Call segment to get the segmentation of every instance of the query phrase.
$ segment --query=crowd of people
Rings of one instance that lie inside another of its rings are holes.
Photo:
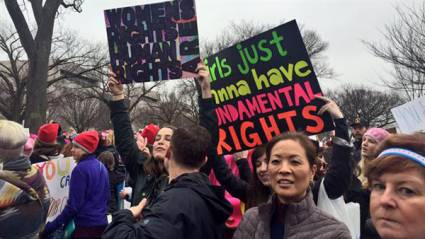
[[[41,126],[36,137],[30,137],[21,124],[6,120],[0,120],[0,229],[0,238],[60,238],[70,222],[76,225],[71,238],[212,238],[260,239],[327,238],[342,238],[425,239],[425,134],[391,134],[383,128],[371,128],[359,119],[349,125],[337,104],[328,98],[317,96],[324,104],[317,114],[329,113],[335,126],[334,134],[328,142],[315,140],[300,132],[286,132],[251,150],[224,156],[217,155],[218,129],[208,70],[199,63],[196,80],[199,90],[199,127],[179,128],[169,125],[158,126],[151,124],[138,133],[133,131],[123,87],[111,72],[109,83],[112,99],[109,105],[113,129],[100,132],[94,130],[77,133],[64,133],[59,123],[49,123]],[[46,221],[50,203],[50,194],[44,178],[33,164],[53,160],[60,160],[71,155],[77,163],[71,174],[68,200],[60,215],[50,222]],[[331,203],[342,200],[343,206],[353,203],[358,205],[358,226],[354,225],[336,213],[320,206],[323,192]],[[131,207],[123,209],[122,200],[130,200]],[[131,194],[123,190],[124,186],[131,187]]]

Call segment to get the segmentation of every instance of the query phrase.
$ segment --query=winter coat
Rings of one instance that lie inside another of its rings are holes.
[[[112,213],[118,210],[119,193],[117,190],[117,186],[124,183],[125,178],[125,174],[126,172],[124,166],[118,166],[112,171],[107,170],[109,175],[110,195],[110,199],[108,203],[108,213]]]
[[[335,127],[335,137],[332,149],[332,157],[325,175],[324,176],[324,181],[323,181],[326,192],[330,199],[335,199],[341,197],[348,190],[350,186],[353,173],[353,166],[351,162],[352,148],[349,144],[349,138],[348,127],[345,119],[334,119]],[[318,194],[320,187],[321,179],[315,181],[312,188],[313,199],[317,204]],[[347,145],[342,145],[335,139],[339,139],[345,141]]]
[[[166,174],[161,175],[159,176],[147,174],[144,169],[144,162],[148,159],[145,154],[142,153],[137,146],[134,136],[128,112],[128,100],[120,100],[118,101],[111,101],[109,105],[111,113],[111,119],[113,126],[115,137],[115,144],[127,171],[130,176],[130,186],[133,188],[131,197],[132,199],[131,205],[137,205],[142,199],[146,197],[150,203],[161,193],[167,184],[168,178]]]
[[[126,175],[126,171],[125,166],[122,162],[120,155],[116,149],[112,144],[108,146],[101,146],[96,150],[95,154],[97,158],[104,152],[112,152],[114,159],[114,167],[112,171],[108,170],[109,179],[110,187],[110,199],[108,203],[108,213],[112,213],[118,210],[119,193],[117,190],[117,186],[125,182]]]
[[[37,235],[44,225],[47,217],[50,204],[50,196],[48,188],[44,178],[35,166],[31,166],[30,161],[22,155],[19,159],[4,162],[2,171],[0,169],[0,238],[31,238]]]
[[[112,223],[109,225],[103,237],[104,239],[115,238],[120,238],[125,239],[136,238],[141,239],[145,238],[154,239],[217,239],[222,238],[224,223],[231,213],[232,209],[231,205],[224,199],[224,192],[221,188],[211,185],[206,175],[202,173],[191,173],[181,175],[170,182],[170,183],[153,203],[151,207],[143,210],[142,215],[143,219],[138,222],[133,218],[132,213],[128,210],[122,210],[114,214]]]
[[[345,195],[345,202],[352,202],[359,203],[360,207],[360,213],[361,235],[360,239],[378,239],[380,238],[376,231],[375,226],[371,223],[370,218],[369,208],[370,202],[370,190],[366,188],[366,189],[362,187],[362,183],[357,177],[353,175],[353,179],[349,189]]]
[[[352,158],[356,166],[360,162],[361,158],[361,147],[362,141],[360,140],[356,140],[353,142],[354,148],[352,154]]]
[[[67,225],[73,218],[77,229],[78,227],[90,227],[107,226],[107,205],[110,193],[109,188],[108,172],[104,165],[96,158],[94,154],[89,154],[79,161],[71,174],[69,197],[64,209],[58,217],[54,221],[47,223],[44,234],[47,235],[55,230],[60,228],[63,225]]]
[[[279,238],[286,239],[308,239],[312,238],[319,239],[351,239],[350,233],[347,227],[341,222],[317,208],[310,193],[299,203],[291,203],[284,206],[285,208],[283,221],[284,223],[283,227],[284,234]],[[249,209],[245,214],[239,227],[236,231],[233,238],[236,239],[271,239],[271,231],[272,217],[276,211],[277,199],[275,195],[268,203]]]
[[[165,174],[159,176],[147,174],[144,169],[143,163],[148,159],[138,148],[134,137],[128,112],[128,100],[120,100],[118,101],[111,101],[109,105],[111,112],[111,120],[113,125],[115,136],[115,143],[122,160],[125,165],[126,169],[130,176],[130,186],[133,188],[131,197],[132,199],[131,205],[137,205],[143,198],[147,198],[150,206],[164,189],[168,182],[168,176]],[[208,120],[212,117],[210,115],[216,113],[213,111],[207,111],[208,107],[204,107],[207,105],[214,104],[212,99],[199,99],[200,110],[199,114],[200,118],[200,125],[209,128],[217,122]],[[210,170],[210,163],[206,163],[200,171],[208,175]],[[212,148],[208,154],[209,155],[216,150]]]

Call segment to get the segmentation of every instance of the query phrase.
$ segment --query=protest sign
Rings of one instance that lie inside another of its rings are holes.
[[[61,159],[57,159],[39,163],[34,164],[38,169],[45,179],[50,192],[51,200],[50,208],[49,208],[47,221],[52,221],[61,213],[65,206],[67,202],[69,191],[69,185],[72,171],[76,165],[75,160],[71,157]]]
[[[315,114],[323,103],[319,100],[312,100],[317,95],[322,95],[321,90],[295,20],[287,23],[235,45],[207,58],[204,62],[210,71],[211,79],[212,94],[216,104],[216,112],[218,119],[219,135],[217,151],[219,155],[232,153],[257,146],[267,142],[273,137],[287,131],[302,131],[308,134],[316,134],[333,129],[333,124],[329,115],[319,116]]]
[[[124,83],[153,81],[194,77],[197,64],[200,60],[199,55],[199,46],[197,24],[197,19],[194,0],[176,0],[167,2],[106,10],[104,11],[111,63],[113,71],[117,74],[117,78]]]
[[[415,100],[406,103],[400,106],[390,109],[396,121],[401,133],[408,133],[406,134],[413,133],[419,131],[425,132],[425,97],[422,97]]]

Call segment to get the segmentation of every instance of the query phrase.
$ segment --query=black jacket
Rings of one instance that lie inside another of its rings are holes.
[[[215,239],[222,238],[224,228],[224,224],[226,220],[232,212],[232,206],[224,199],[224,190],[219,187],[211,185],[207,176],[202,173],[192,173],[181,175],[174,180],[165,188],[163,193],[158,197],[150,208],[143,210],[142,214],[143,219],[137,223],[129,210],[122,210],[114,214],[112,223],[107,228],[103,237],[104,239],[115,238],[121,238],[125,239],[134,238],[142,239],[146,238],[155,239]]]
[[[370,202],[370,193],[371,193],[369,189],[363,187],[360,181],[357,177],[353,175],[352,178],[353,178],[352,183],[349,190],[345,193],[345,202],[352,202],[359,203],[360,207],[360,212],[361,234],[361,239],[378,239],[380,238],[376,231],[375,227],[371,222],[369,210]]]
[[[244,172],[240,172],[241,178],[234,175],[227,165],[223,157],[217,156],[216,147],[213,147],[208,154],[208,158],[207,165],[213,168],[217,179],[220,183],[232,196],[241,200],[242,202],[246,202],[246,196],[248,188],[248,183],[246,180],[251,177],[247,175],[246,169],[248,165],[247,161],[243,162],[239,162],[238,168],[245,168]],[[215,113],[215,105],[214,100],[210,99],[208,100],[204,100],[202,104],[199,104],[200,116],[200,121],[203,126],[207,128],[210,133],[212,137],[212,144],[215,146],[218,144],[218,128],[217,117]]]
[[[131,205],[137,205],[143,198],[147,197],[150,203],[159,195],[166,186],[168,178],[165,174],[158,176],[146,174],[143,165],[147,158],[138,148],[134,137],[128,112],[128,100],[121,100],[119,101],[111,101],[109,105],[111,112],[111,119],[115,133],[116,147],[126,168],[126,169],[130,176],[130,185],[133,189],[132,194],[132,200]]]
[[[352,147],[340,145],[334,142],[332,149],[332,157],[328,168],[324,177],[324,187],[330,199],[335,199],[340,197],[348,190],[350,186],[353,173],[353,166],[351,162],[352,151]],[[334,120],[335,126],[335,137],[345,140],[347,143],[350,142],[349,138],[348,127],[344,118]],[[316,181],[315,180],[312,190],[314,201],[317,204],[318,194],[321,181],[320,179]]]
[[[108,213],[112,213],[118,210],[119,208],[118,202],[119,200],[118,196],[119,192],[117,190],[117,186],[123,183],[125,179],[125,168],[122,166],[118,166],[112,171],[108,171],[110,190],[111,196],[110,194],[110,199],[108,202]]]
[[[103,146],[98,146],[98,147],[95,152],[96,158],[99,158],[99,155],[107,151],[112,153],[114,157],[114,163],[115,165],[113,171],[108,170],[109,181],[110,189],[111,194],[110,199],[108,202],[108,213],[112,213],[118,210],[118,202],[119,198],[117,190],[117,185],[118,185],[124,182],[126,177],[126,171],[125,166],[122,162],[121,158],[118,152],[114,146],[113,145],[105,146],[101,145]],[[105,166],[108,168],[106,164]]]
[[[111,119],[113,126],[115,135],[116,147],[127,170],[130,176],[130,185],[133,189],[132,194],[132,200],[131,205],[137,205],[143,198],[147,197],[150,205],[154,200],[163,190],[167,184],[168,176],[165,174],[158,176],[146,174],[143,165],[147,158],[138,148],[134,137],[128,112],[128,100],[121,100],[119,101],[111,101],[109,105],[111,113]],[[214,105],[212,98],[206,99],[199,98],[199,102],[200,110],[199,114],[200,120],[200,125],[208,129],[217,125],[216,119],[211,117],[215,114],[214,110],[209,110],[211,105]],[[211,168],[211,163],[207,162],[202,168],[201,171],[208,175]],[[215,152],[215,148],[212,146],[208,154],[210,158],[210,155]],[[213,140],[218,140],[218,129],[216,134],[212,135]]]

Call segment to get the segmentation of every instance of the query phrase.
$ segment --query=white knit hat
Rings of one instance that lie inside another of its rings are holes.
[[[24,130],[23,126],[15,122],[7,120],[0,120],[0,162],[6,161],[18,158],[21,154],[23,152],[24,146],[27,141],[29,134]]]

